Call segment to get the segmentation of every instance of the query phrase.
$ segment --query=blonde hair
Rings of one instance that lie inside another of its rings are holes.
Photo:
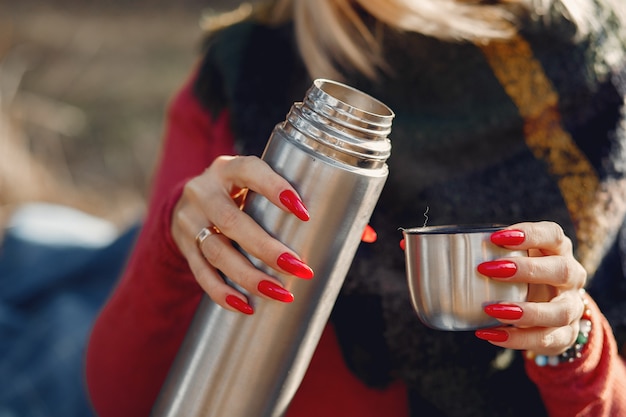
[[[397,30],[414,32],[444,40],[456,41],[485,42],[494,39],[506,39],[516,34],[520,20],[525,17],[548,20],[555,9],[575,24],[580,37],[599,24],[591,0],[499,0],[486,2],[482,0],[276,0],[270,4],[264,4],[253,11],[245,6],[240,6],[239,13],[243,9],[275,25],[293,18],[298,46],[310,75],[314,78],[323,77],[342,79],[337,63],[346,68],[353,68],[371,78],[375,78],[379,70],[387,68],[382,58],[380,29],[382,24]],[[626,22],[626,8],[621,4],[622,0],[603,0],[612,5],[616,13]],[[358,8],[370,14],[376,21],[373,26],[364,22]]]

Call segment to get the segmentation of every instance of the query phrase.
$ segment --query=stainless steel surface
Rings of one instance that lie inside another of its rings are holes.
[[[505,301],[524,301],[527,296],[527,284],[500,282],[482,275],[476,269],[481,262],[512,256],[527,256],[526,251],[511,251],[493,244],[489,238],[492,233],[502,228],[497,226],[432,226],[404,230],[407,277],[413,305],[421,321],[430,327],[441,330],[470,330],[497,325],[499,322],[483,312],[484,305]]]
[[[278,417],[285,412],[305,373],[360,241],[388,174],[386,160],[390,153],[389,135],[393,112],[383,104],[352,88],[326,80],[316,80],[302,103],[295,103],[283,123],[277,125],[268,142],[263,157],[274,169],[292,183],[307,206],[311,219],[306,223],[276,207],[260,194],[248,194],[244,210],[254,218],[270,233],[293,249],[316,272],[313,280],[304,280],[274,271],[249,255],[245,254],[256,266],[280,280],[294,295],[295,301],[290,305],[249,295],[255,314],[247,316],[222,309],[207,297],[203,299],[153,411],[153,416]]]

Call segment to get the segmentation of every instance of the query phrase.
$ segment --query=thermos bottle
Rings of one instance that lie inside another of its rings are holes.
[[[387,106],[363,92],[334,81],[317,79],[308,90],[303,102],[294,103],[285,120],[276,126],[267,144],[262,157],[273,169],[292,184],[306,205],[311,219],[304,222],[276,207],[260,194],[248,193],[244,208],[264,229],[291,248],[313,269],[315,277],[308,281],[275,271],[251,256],[244,253],[255,266],[278,279],[296,297],[293,303],[283,303],[246,294],[256,313],[250,316],[223,309],[205,296],[198,309],[153,409],[153,416],[206,417],[278,417],[284,414],[304,375],[327,321],[388,174],[387,160],[391,149],[389,135],[394,114]]]

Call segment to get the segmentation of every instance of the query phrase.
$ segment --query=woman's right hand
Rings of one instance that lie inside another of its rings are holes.
[[[234,241],[246,252],[277,271],[305,279],[313,278],[313,271],[294,253],[285,245],[271,236],[253,219],[240,209],[248,189],[264,196],[275,205],[305,221],[309,219],[308,211],[292,186],[260,158],[253,156],[222,156],[217,158],[202,174],[190,180],[185,186],[181,197],[175,206],[172,216],[172,236],[182,254],[186,259],[198,283],[213,301],[225,308],[247,314],[253,314],[253,310],[244,294],[226,283],[218,271],[251,294],[285,302],[293,302],[293,296],[278,280],[256,268],[250,261],[233,246]],[[200,233],[205,227],[204,238],[200,239]]]

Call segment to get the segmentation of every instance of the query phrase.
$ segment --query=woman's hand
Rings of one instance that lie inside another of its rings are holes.
[[[511,257],[478,265],[479,272],[496,280],[512,282],[525,282],[529,284],[527,302],[493,304],[485,307],[485,312],[508,326],[475,331],[477,336],[499,346],[507,348],[532,351],[540,355],[556,355],[563,352],[574,343],[579,331],[579,320],[582,316],[584,307],[581,292],[586,280],[586,271],[573,255],[572,243],[558,224],[551,222],[540,222],[536,223],[520,223],[494,233],[491,238],[494,243],[512,250],[527,250],[530,257]]]
[[[198,283],[214,302],[225,308],[247,314],[253,313],[246,296],[225,282],[218,271],[222,272],[233,282],[252,294],[284,302],[293,302],[293,295],[283,287],[279,281],[259,270],[232,245],[234,241],[246,252],[279,272],[292,274],[300,278],[309,279],[313,277],[313,271],[290,249],[267,233],[249,216],[240,209],[247,190],[252,190],[266,197],[275,205],[305,221],[309,219],[308,211],[293,187],[259,158],[252,156],[223,156],[217,158],[202,174],[190,180],[185,186],[181,197],[174,208],[172,220],[172,236],[189,265]]]

